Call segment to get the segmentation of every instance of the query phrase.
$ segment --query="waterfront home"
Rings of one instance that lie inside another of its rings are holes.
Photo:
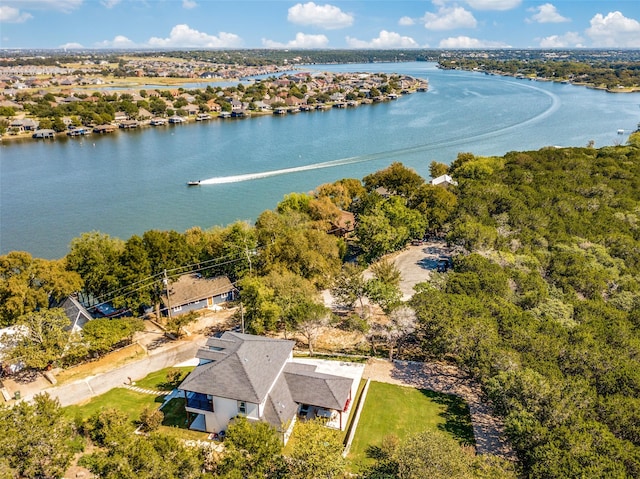
[[[114,116],[114,120],[117,122],[119,122],[130,119],[129,118],[129,116],[126,112],[121,111],[115,112]]]
[[[151,119],[154,116],[151,112],[144,108],[139,108],[138,114],[137,115],[137,119],[142,121]]]
[[[138,128],[139,124],[140,123],[136,120],[123,120],[119,122],[119,128],[124,129],[131,129]]]
[[[50,306],[53,307],[62,308],[70,321],[70,325],[64,329],[73,332],[77,332],[83,329],[83,328],[86,323],[94,318],[75,296],[69,296],[59,303]]]
[[[10,123],[9,128],[14,131],[20,132],[29,131],[35,131],[39,125],[39,121],[28,118],[23,119],[18,119],[14,120]]]
[[[181,276],[175,281],[171,282],[168,288],[168,295],[166,291],[162,298],[162,302],[171,315],[177,315],[184,314],[188,312],[203,309],[215,310],[220,308],[220,304],[235,299],[236,289],[226,276],[219,276],[212,278],[204,278],[197,274],[186,274]]]
[[[32,138],[37,139],[53,139],[55,136],[55,131],[52,129],[38,129],[33,133]]]
[[[110,124],[101,124],[103,125],[98,125],[93,128],[93,132],[103,134],[107,133],[111,133],[115,131],[116,127]]]
[[[251,421],[264,421],[274,426],[286,444],[296,418],[310,419],[317,417],[324,418],[328,427],[344,430],[362,372],[356,365],[348,369],[350,374],[329,374],[321,371],[317,364],[294,360],[292,352],[295,342],[227,331],[219,337],[211,337],[196,354],[199,364],[179,386],[185,397],[185,410],[191,423],[189,428],[216,433],[224,432],[234,417],[242,416]],[[345,367],[345,363],[328,362],[337,369]]]
[[[190,115],[197,115],[199,111],[199,106],[194,104],[188,104],[190,105],[186,105],[183,109]]]
[[[76,127],[68,130],[66,134],[69,136],[73,137],[78,136],[84,136],[88,134],[89,134],[89,130],[83,127]]]
[[[457,186],[458,184],[452,177],[446,174],[445,174],[431,180],[430,184],[434,186],[440,186],[446,188],[450,186]]]

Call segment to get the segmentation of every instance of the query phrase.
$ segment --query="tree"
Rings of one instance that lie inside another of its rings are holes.
[[[121,288],[126,288],[127,294],[120,297],[113,298],[112,302],[115,307],[125,306],[129,308],[133,311],[139,312],[144,306],[152,306],[157,300],[157,289],[150,277],[152,274],[152,268],[147,251],[141,237],[134,235],[125,242],[123,250],[120,255],[119,260],[121,267],[117,270],[119,284]]]
[[[118,288],[119,284],[120,268],[119,258],[124,248],[124,242],[108,235],[96,231],[88,233],[84,233],[78,238],[71,240],[70,251],[66,258],[67,268],[80,274],[84,282],[84,290],[97,298]]]
[[[165,270],[177,269],[193,262],[195,258],[191,257],[189,248],[185,237],[179,233],[172,230],[167,231],[149,230],[142,235],[142,241],[147,254],[148,260],[151,266],[151,273],[155,275],[161,273]]]
[[[21,317],[17,323],[20,328],[20,332],[14,339],[15,343],[6,353],[6,357],[23,363],[27,367],[42,370],[63,357],[71,335],[64,329],[71,324],[63,309],[56,308],[29,313]],[[12,338],[5,338],[2,342],[6,344]]]
[[[81,287],[82,281],[78,273],[66,271],[64,267],[64,262],[60,260],[51,260],[35,259],[27,252],[14,251],[0,257],[0,326],[12,326],[21,315],[43,308],[47,308],[51,302],[58,302]]]
[[[404,306],[396,309],[390,314],[389,321],[386,325],[386,337],[389,350],[389,360],[393,360],[394,349],[410,334],[414,332],[416,328],[416,318],[415,313],[410,307]]]
[[[370,191],[380,187],[385,188],[390,194],[408,197],[421,185],[424,183],[424,179],[413,170],[406,167],[398,162],[394,162],[387,168],[366,176],[363,180],[366,189]]]
[[[279,309],[279,324],[286,337],[288,331],[296,328],[298,322],[304,319],[300,313],[308,303],[313,302],[318,294],[316,289],[311,281],[289,271],[278,272],[273,271],[263,278],[266,285],[273,290],[274,294],[273,300]]]
[[[83,340],[87,343],[87,347],[90,353],[99,354],[104,354],[123,342],[130,342],[132,337],[135,332],[144,330],[144,326],[142,320],[128,317],[126,318],[98,318],[86,323],[82,331]]]
[[[474,476],[469,471],[470,456],[464,453],[453,439],[441,432],[432,430],[427,430],[409,438],[398,447],[395,456],[398,466],[398,479],[421,479],[425,478],[436,479],[470,479]]]
[[[310,356],[314,354],[313,347],[321,330],[329,324],[329,315],[330,311],[322,305],[308,301],[297,305],[291,314],[296,318],[296,329],[307,341]]]
[[[275,330],[278,319],[281,315],[281,311],[275,300],[275,295],[273,289],[267,286],[263,279],[255,277],[245,277],[238,283],[240,287],[242,300],[241,305],[246,330],[255,334],[262,334],[266,331],[270,331]]]
[[[147,406],[142,412],[140,418],[139,423],[142,431],[147,433],[155,431],[161,426],[164,419],[164,415],[160,409]]]
[[[401,277],[400,272],[394,264],[386,259],[373,264],[371,268],[374,278],[367,281],[366,288],[367,295],[369,299],[380,306],[387,315],[401,303],[402,295],[399,287]]]
[[[338,304],[348,308],[353,308],[357,302],[360,307],[361,315],[364,315],[364,299],[366,296],[366,282],[364,278],[364,268],[354,263],[345,263],[340,273],[335,278],[331,291],[332,296],[337,300]]]
[[[358,244],[362,249],[366,258],[370,260],[378,258],[387,253],[402,249],[411,238],[419,238],[423,237],[427,224],[423,215],[405,205],[405,201],[399,197],[392,197],[377,204],[359,216],[359,220],[356,229],[356,235],[358,239]]]
[[[419,187],[410,198],[409,203],[410,207],[417,210],[424,215],[426,220],[428,229],[434,232],[441,230],[443,226],[449,219],[454,212],[457,204],[457,197],[447,189],[437,186],[426,184]]]
[[[437,178],[448,173],[449,169],[449,166],[443,163],[435,162],[437,161],[432,161],[429,166],[429,170],[431,178]]]
[[[265,422],[249,422],[245,417],[236,417],[228,427],[225,439],[225,452],[216,469],[216,473],[222,477],[263,478],[271,478],[282,477],[283,459],[281,454],[282,448],[282,442],[276,430],[269,424]]]
[[[172,315],[171,319],[167,322],[166,327],[167,333],[171,335],[176,338],[181,338],[185,334],[184,329],[185,327],[193,322],[197,319],[199,315],[196,311],[190,311],[189,313],[176,315]]]
[[[291,440],[294,448],[289,456],[289,475],[292,479],[327,478],[337,477],[344,471],[345,461],[342,455],[343,445],[338,431],[330,430],[319,420],[297,422]]]
[[[0,457],[5,459],[5,467],[11,468],[8,475],[2,477],[27,477],[51,479],[62,477],[70,463],[74,452],[73,441],[78,437],[71,421],[63,414],[58,401],[50,398],[46,393],[35,396],[33,402],[22,401],[11,407],[5,406],[0,406],[0,429],[4,432],[0,437]],[[2,471],[2,466],[0,461],[0,474]]]

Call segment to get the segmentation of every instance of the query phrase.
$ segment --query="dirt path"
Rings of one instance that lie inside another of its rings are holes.
[[[458,396],[465,400],[469,406],[477,454],[493,454],[511,460],[515,460],[515,455],[510,445],[504,438],[502,422],[491,414],[489,407],[482,402],[480,388],[466,375],[455,366],[438,363],[425,363],[401,361],[390,362],[386,360],[376,359],[370,359],[365,368],[363,378],[381,382],[432,390],[436,392]]]

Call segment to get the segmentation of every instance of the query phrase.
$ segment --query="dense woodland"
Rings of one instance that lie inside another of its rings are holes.
[[[311,346],[319,324],[360,330],[377,338],[368,354],[391,354],[412,360],[447,360],[467,370],[482,385],[487,399],[504,419],[508,435],[519,457],[519,475],[528,478],[632,478],[640,475],[640,133],[634,133],[627,145],[599,148],[545,148],[538,151],[508,153],[502,157],[479,157],[461,152],[450,166],[432,162],[431,177],[449,173],[459,184],[448,189],[432,186],[416,173],[397,162],[360,180],[346,179],[320,186],[311,194],[289,193],[274,210],[264,211],[253,225],[241,222],[208,230],[194,228],[183,233],[153,230],[123,241],[95,231],[73,239],[67,257],[54,261],[33,258],[26,252],[13,252],[0,258],[0,320],[4,326],[21,325],[47,333],[37,339],[26,335],[4,353],[6,358],[22,359],[28,367],[39,369],[49,364],[70,364],[83,359],[82,347],[98,349],[91,338],[66,338],[59,310],[48,308],[52,301],[78,290],[138,314],[143,307],[158,304],[165,269],[171,279],[194,270],[206,276],[227,275],[240,288],[248,330],[261,334],[299,332]],[[255,444],[271,444],[268,439],[237,446],[229,456],[213,459],[187,450],[167,438],[107,440],[119,431],[118,418],[98,417],[83,425],[57,421],[56,405],[42,399],[36,405],[0,410],[2,430],[16,430],[14,437],[28,437],[16,428],[34,431],[59,427],[69,431],[67,441],[42,440],[56,451],[45,460],[37,457],[40,446],[25,446],[22,441],[0,440],[0,471],[52,478],[84,440],[102,446],[85,461],[104,477],[201,477],[194,470],[219,477],[338,477],[344,466],[339,460],[314,462],[312,450],[267,467]],[[389,444],[366,478],[454,477],[499,478],[514,477],[509,468],[490,456],[479,460],[447,444],[447,439],[426,433],[399,444]],[[398,271],[382,257],[425,235],[441,238],[460,251],[453,259],[453,268],[418,286],[408,305],[399,301]],[[365,296],[391,318],[387,330],[377,330],[359,304]],[[328,287],[352,314],[335,317],[321,304],[318,292]],[[141,475],[155,457],[165,457],[164,476]],[[352,213],[353,222],[334,234],[344,211]],[[361,271],[373,263],[373,278],[365,280]],[[131,469],[121,476],[114,457]],[[256,429],[239,437],[269,434]],[[407,328],[407,310],[415,317]],[[125,341],[133,330],[125,330],[120,337]],[[304,469],[330,465],[332,470]]]
[[[546,79],[556,81],[570,81],[610,89],[614,89],[622,87],[638,87],[640,83],[640,61],[612,61],[608,59],[600,59],[587,62],[572,60],[540,59],[531,59],[527,60],[517,59],[504,60],[500,59],[466,58],[456,58],[439,60],[439,67],[446,69],[459,69],[479,71]]]

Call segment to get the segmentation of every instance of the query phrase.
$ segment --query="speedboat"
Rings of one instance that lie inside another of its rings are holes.
[[[198,181],[188,181],[187,184],[189,186],[199,186],[200,184],[200,180],[196,180]]]

